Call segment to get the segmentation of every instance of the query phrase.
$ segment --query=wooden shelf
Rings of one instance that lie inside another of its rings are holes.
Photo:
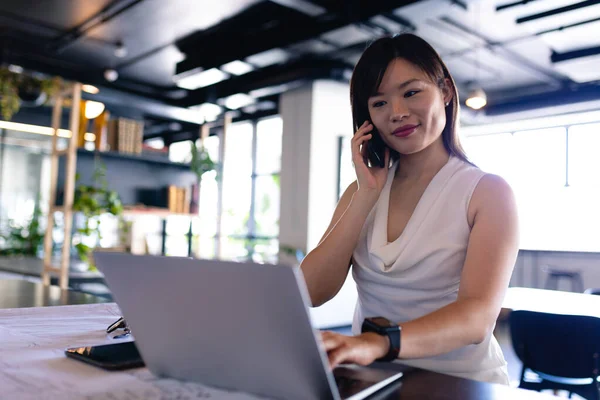
[[[183,170],[190,170],[189,164],[177,163],[161,157],[145,154],[141,155],[126,153],[108,151],[110,152],[91,151],[81,148],[77,150],[77,156],[92,157],[97,156],[104,158],[123,160],[132,161],[155,165],[158,165],[176,168]]]
[[[186,213],[180,213],[172,212],[165,208],[152,207],[138,206],[124,206],[122,216],[156,216],[160,217],[179,216],[194,217],[198,217],[198,214]],[[54,207],[52,211],[55,212],[65,212],[64,207]],[[70,211],[75,212],[74,209]]]
[[[130,207],[125,207],[123,211],[123,216],[156,216],[164,218],[167,217],[174,216],[198,217],[198,215],[189,213],[178,213],[172,212],[165,208],[150,207],[138,206],[134,206]]]

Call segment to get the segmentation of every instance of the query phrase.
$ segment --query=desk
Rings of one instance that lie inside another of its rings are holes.
[[[5,398],[33,399],[44,393],[44,399],[69,399],[74,398],[126,400],[143,398],[148,399],[203,398],[234,400],[256,400],[256,398],[247,394],[218,390],[194,383],[184,383],[173,380],[155,378],[144,368],[118,372],[108,372],[65,357],[62,351],[67,347],[115,342],[104,334],[106,326],[115,320],[120,313],[115,303],[70,306],[0,310],[0,387]],[[406,371],[405,376],[398,382],[371,397],[370,399],[401,400],[431,399],[436,400],[460,399],[465,400],[536,400],[551,399],[555,397],[499,385],[477,382],[422,370],[410,369],[398,365],[384,364],[388,368],[399,368]]]
[[[515,287],[511,287],[507,291],[502,308],[507,311],[523,310],[548,313],[571,315],[578,315],[600,317],[600,296],[578,293],[551,290],[527,288]]]
[[[33,257],[0,257],[0,271],[2,271],[24,276],[40,277],[43,269],[43,260]],[[73,270],[69,270],[69,286],[74,287],[78,285],[89,283],[104,283],[104,277],[99,271]],[[57,284],[58,278],[52,275],[51,280],[51,284]],[[83,263],[79,262],[79,264],[73,263],[73,266],[78,266]]]
[[[0,280],[0,309],[11,308],[36,307],[66,305],[86,304],[95,303],[106,303],[107,299],[79,292],[67,290],[63,290],[56,286],[45,286],[40,283],[34,283],[17,279],[12,280]]]

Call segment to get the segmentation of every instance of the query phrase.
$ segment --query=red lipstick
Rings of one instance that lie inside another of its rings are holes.
[[[397,137],[406,137],[413,133],[419,125],[412,125],[408,124],[401,127],[400,127],[393,131],[393,135]]]

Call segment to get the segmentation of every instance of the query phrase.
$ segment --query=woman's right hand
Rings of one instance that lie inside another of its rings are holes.
[[[374,136],[370,133],[373,129],[373,125],[369,121],[365,121],[359,128],[354,135],[351,141],[352,159],[355,169],[357,177],[358,191],[372,194],[378,197],[386,182],[387,178],[390,153],[387,145],[385,148],[384,162],[385,167],[381,168],[375,166],[370,168],[365,162],[367,151],[367,143]]]

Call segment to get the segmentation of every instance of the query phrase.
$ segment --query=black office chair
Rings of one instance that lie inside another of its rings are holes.
[[[513,347],[517,355],[523,364],[519,386],[521,388],[538,391],[547,389],[568,391],[570,399],[572,392],[589,400],[600,400],[600,387],[598,380],[600,369],[600,318],[585,316],[563,315],[543,313],[528,311],[512,311],[510,318],[510,328]]]

